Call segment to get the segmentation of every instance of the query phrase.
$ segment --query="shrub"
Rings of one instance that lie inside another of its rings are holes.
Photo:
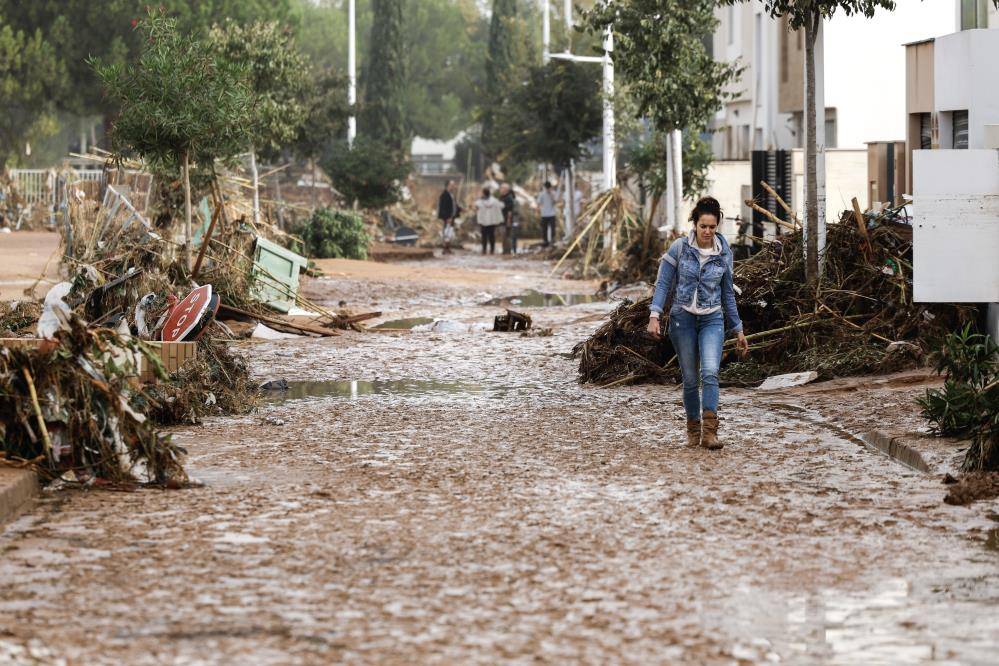
[[[969,324],[961,332],[948,335],[937,357],[935,371],[946,375],[944,388],[927,390],[926,395],[918,400],[924,417],[929,420],[935,432],[943,435],[972,438],[972,444],[967,451],[963,467],[964,471],[999,470],[999,347],[989,336],[972,333]]]
[[[379,142],[359,135],[350,148],[345,141],[339,141],[330,145],[321,163],[336,189],[345,197],[348,203],[355,201],[363,208],[380,208],[398,202],[401,197],[401,185],[410,173],[410,164]]]
[[[306,254],[316,258],[337,258],[366,259],[368,246],[370,239],[361,216],[356,213],[328,208],[317,208],[307,223],[302,233]]]

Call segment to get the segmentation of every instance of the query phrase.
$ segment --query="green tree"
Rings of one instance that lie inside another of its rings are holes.
[[[272,156],[295,139],[306,118],[307,111],[302,101],[309,84],[307,64],[304,57],[296,49],[291,31],[273,22],[257,22],[243,26],[232,21],[214,27],[209,34],[209,41],[219,57],[231,61],[236,68],[242,66],[248,68],[248,83],[252,94],[253,118],[248,130],[250,137],[250,161],[253,186],[253,223],[259,223],[259,174],[257,166],[257,152]]]
[[[482,146],[487,158],[494,158],[501,153],[506,139],[499,126],[498,115],[510,102],[511,96],[527,77],[528,69],[535,63],[534,52],[525,19],[527,15],[519,0],[493,0],[487,52],[485,64],[485,82],[481,97]]]
[[[488,23],[473,0],[422,0],[410,4],[405,19],[407,65],[405,98],[408,122],[413,135],[446,141],[472,125],[474,110],[478,102],[478,91],[484,81]]]
[[[96,59],[90,61],[107,91],[120,109],[112,128],[113,146],[116,152],[134,151],[155,167],[182,171],[185,197],[185,256],[189,266],[191,231],[191,203],[190,170],[192,162],[213,171],[215,159],[232,159],[246,148],[253,120],[252,109],[253,95],[246,82],[248,74],[246,67],[221,57],[195,38],[178,30],[176,20],[167,18],[160,12],[151,12],[138,26],[146,38],[144,47],[136,63],[127,66],[103,63]]]
[[[537,161],[553,164],[559,170],[567,168],[583,155],[585,144],[598,136],[602,126],[602,98],[598,68],[562,60],[551,60],[548,65],[531,68],[526,84],[512,93],[511,102],[506,109],[507,117],[500,116],[510,156],[518,162]]]
[[[484,86],[485,60],[489,22],[475,0],[418,0],[407,4],[403,16],[404,47],[406,55],[405,99],[406,119],[411,135],[437,139],[449,139],[473,124],[480,101],[479,96]],[[347,14],[343,0],[292,0],[296,31],[301,49],[318,69],[343,69],[347,59]],[[371,33],[373,17],[371,0],[356,0],[357,34],[362,37]],[[362,51],[357,56],[364,70],[367,66],[367,54]]]
[[[380,208],[397,202],[401,195],[401,185],[410,172],[410,163],[400,160],[398,154],[379,141],[365,135],[357,135],[352,147],[344,140],[333,143],[324,155],[322,166],[339,192],[350,202],[356,202],[363,208]]]
[[[737,65],[715,62],[706,49],[703,38],[713,31],[718,22],[713,15],[715,0],[621,0],[613,3],[601,4],[585,14],[585,30],[599,35],[609,26],[613,30],[615,72],[623,78],[636,102],[638,115],[648,118],[659,132],[665,133],[677,129],[705,127],[729,96],[722,89],[741,72]]]
[[[806,127],[805,166],[806,175],[805,200],[805,216],[807,224],[806,247],[806,278],[810,284],[817,284],[819,275],[818,234],[817,153],[815,99],[815,44],[821,21],[832,17],[838,9],[849,15],[860,14],[871,18],[879,7],[892,12],[895,7],[895,0],[764,0],[765,11],[773,18],[787,17],[790,29],[804,29],[805,63],[805,106],[808,111],[805,118]],[[720,4],[734,4],[745,0],[720,0]],[[993,1],[999,6],[999,0]]]
[[[377,138],[395,153],[402,155],[408,153],[408,141],[411,137],[406,117],[405,98],[406,64],[407,54],[405,50],[406,39],[403,28],[403,13],[404,0],[373,0],[374,21],[371,32],[368,64],[365,68],[365,93],[359,131],[371,138]]]
[[[0,170],[9,161],[15,160],[24,148],[26,142],[54,131],[54,116],[53,93],[64,85],[66,73],[52,46],[45,41],[40,30],[28,35],[5,24],[0,14],[0,97],[3,101],[4,112],[0,116]]]
[[[325,71],[311,76],[302,100],[305,111],[305,120],[300,125],[291,149],[298,156],[308,161],[312,172],[313,192],[313,205],[315,205],[315,165],[327,147],[345,135],[350,108],[347,102],[346,78],[334,71]]]
[[[639,179],[641,185],[645,190],[657,195],[665,191],[669,176],[663,156],[666,149],[666,136],[654,132],[650,138],[635,142],[622,148],[622,154],[630,169]],[[701,138],[700,133],[684,130],[682,148],[684,156],[682,164],[683,188],[684,197],[691,199],[702,195],[708,188],[707,172],[713,157],[710,144]]]
[[[96,57],[104,63],[122,65],[137,56],[143,47],[141,34],[133,29],[145,13],[145,7],[152,3],[177,20],[179,29],[184,33],[201,36],[223,16],[240,23],[262,20],[288,22],[290,15],[290,0],[159,0],[155,3],[143,0],[0,0],[0,12],[14,29],[30,34],[40,31],[66,69],[68,85],[54,99],[57,108],[80,116],[101,115],[108,117],[115,111],[115,101],[102,95],[102,84],[88,63],[89,58]]]

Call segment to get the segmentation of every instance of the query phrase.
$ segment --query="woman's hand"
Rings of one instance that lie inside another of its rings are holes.
[[[747,339],[743,331],[739,331],[737,343],[736,347],[738,351],[740,357],[744,357],[748,355],[749,351],[749,344]]]
[[[660,318],[657,316],[650,316],[649,321],[647,328],[647,332],[656,339],[658,339],[661,337],[660,330],[661,329]]]

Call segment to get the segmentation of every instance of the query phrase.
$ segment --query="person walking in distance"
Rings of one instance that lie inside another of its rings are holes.
[[[517,219],[516,206],[516,196],[511,187],[508,183],[503,183],[500,188],[500,200],[503,204],[503,216],[505,228],[505,236],[503,246],[503,253],[506,254],[510,253],[517,254],[517,232],[519,224]]]
[[[543,240],[542,246],[547,247],[555,243],[556,220],[557,220],[556,196],[552,189],[552,185],[550,181],[545,181],[544,186],[538,197],[541,221]]]
[[[474,204],[481,235],[483,255],[487,254],[495,254],[496,236],[496,228],[503,223],[503,204],[500,200],[493,197],[489,188],[485,187],[482,191],[482,195]]]
[[[455,220],[460,214],[462,210],[458,203],[455,195],[456,185],[454,181],[449,179],[445,182],[445,187],[439,198],[437,216],[443,223],[442,235],[444,247],[443,254],[451,254],[451,243],[455,235],[455,230],[454,226]]]
[[[733,255],[729,244],[717,230],[723,217],[719,203],[712,197],[703,197],[697,202],[690,216],[694,226],[690,233],[675,240],[661,259],[650,314],[648,332],[657,339],[661,336],[663,311],[671,294],[673,302],[667,317],[669,335],[679,361],[683,384],[683,402],[687,419],[688,443],[711,449],[721,449],[723,444],[717,439],[719,390],[718,375],[726,329],[738,336],[738,352],[743,356],[748,353],[749,347],[735,301],[733,277]]]

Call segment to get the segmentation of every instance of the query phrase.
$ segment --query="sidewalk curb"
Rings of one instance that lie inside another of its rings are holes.
[[[906,443],[902,437],[891,436],[881,431],[871,431],[860,435],[860,439],[868,446],[883,453],[892,459],[917,471],[928,473],[936,473],[927,462],[920,451]]]
[[[33,470],[4,467],[0,467],[0,528],[18,516],[40,492],[40,486],[37,475]]]

